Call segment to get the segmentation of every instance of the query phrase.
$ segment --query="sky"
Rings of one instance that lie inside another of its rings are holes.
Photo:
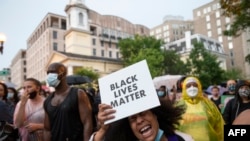
[[[70,0],[1,0],[0,9],[0,33],[4,33],[7,39],[4,46],[3,54],[0,54],[0,71],[4,68],[9,68],[14,57],[20,49],[26,49],[27,44],[27,40],[32,33],[48,12],[66,16],[66,14],[64,10],[66,5],[68,4]],[[121,17],[129,21],[134,24],[139,24],[144,25],[150,28],[154,27],[163,23],[163,19],[165,15],[182,16],[186,20],[193,20],[193,15],[192,10],[210,2],[214,0],[83,0],[88,8],[97,12],[102,15],[113,15]]]

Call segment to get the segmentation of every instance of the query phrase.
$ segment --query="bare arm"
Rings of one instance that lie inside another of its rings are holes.
[[[42,123],[28,123],[25,127],[29,132],[33,132],[37,130],[43,130],[44,128],[44,124]]]
[[[14,123],[15,127],[19,128],[25,125],[25,119],[26,121],[25,112],[25,107],[27,102],[29,98],[29,96],[27,92],[26,92],[22,95],[21,99],[17,105],[15,109],[14,116]]]
[[[46,141],[50,141],[51,137],[50,126],[50,124],[47,112],[45,112],[44,128],[45,129],[44,132],[44,140]]]
[[[108,129],[110,124],[104,124],[105,121],[115,118],[115,116],[113,115],[115,112],[115,111],[113,108],[112,110],[112,106],[105,104],[99,104],[98,109],[99,107],[98,117],[98,121],[100,125],[100,128],[96,133],[93,139],[93,141],[103,141],[105,137],[105,133],[106,133]]]
[[[92,112],[91,112],[92,110],[91,105],[88,99],[87,95],[84,91],[79,89],[78,92],[78,96],[79,110],[81,121],[84,126],[83,134],[84,136],[84,141],[88,141],[93,131]]]

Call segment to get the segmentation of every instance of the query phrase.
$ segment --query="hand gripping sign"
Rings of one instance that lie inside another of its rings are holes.
[[[129,116],[138,113],[152,108],[160,105],[160,104],[152,79],[151,74],[150,74],[146,60],[144,60],[139,62],[120,70],[109,75],[103,77],[98,80],[99,84],[101,99],[102,103],[108,104],[112,106],[116,111],[115,118],[106,122],[105,124],[110,123]]]

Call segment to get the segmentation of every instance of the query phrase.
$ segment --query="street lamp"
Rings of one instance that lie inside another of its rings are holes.
[[[6,42],[6,36],[2,33],[0,33],[0,52],[2,55],[3,51],[3,49],[4,45],[3,47],[5,40]]]

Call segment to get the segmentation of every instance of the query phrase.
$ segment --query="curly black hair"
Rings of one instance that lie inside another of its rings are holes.
[[[1,83],[0,81],[0,85],[2,85],[4,90],[4,94],[2,98],[2,101],[3,99],[6,103],[7,101],[7,97],[8,91],[7,87],[5,83]]]
[[[177,106],[169,100],[167,103],[165,100],[164,104],[162,101],[160,106],[150,109],[157,117],[158,122],[159,124],[159,128],[164,131],[164,133],[166,136],[173,135],[179,124],[179,122],[182,118],[182,114],[185,112],[185,108],[182,106]],[[128,118],[124,118],[124,119],[117,121],[111,124],[109,129],[105,136],[105,141],[133,141],[138,140],[135,136],[131,128],[129,123]]]

